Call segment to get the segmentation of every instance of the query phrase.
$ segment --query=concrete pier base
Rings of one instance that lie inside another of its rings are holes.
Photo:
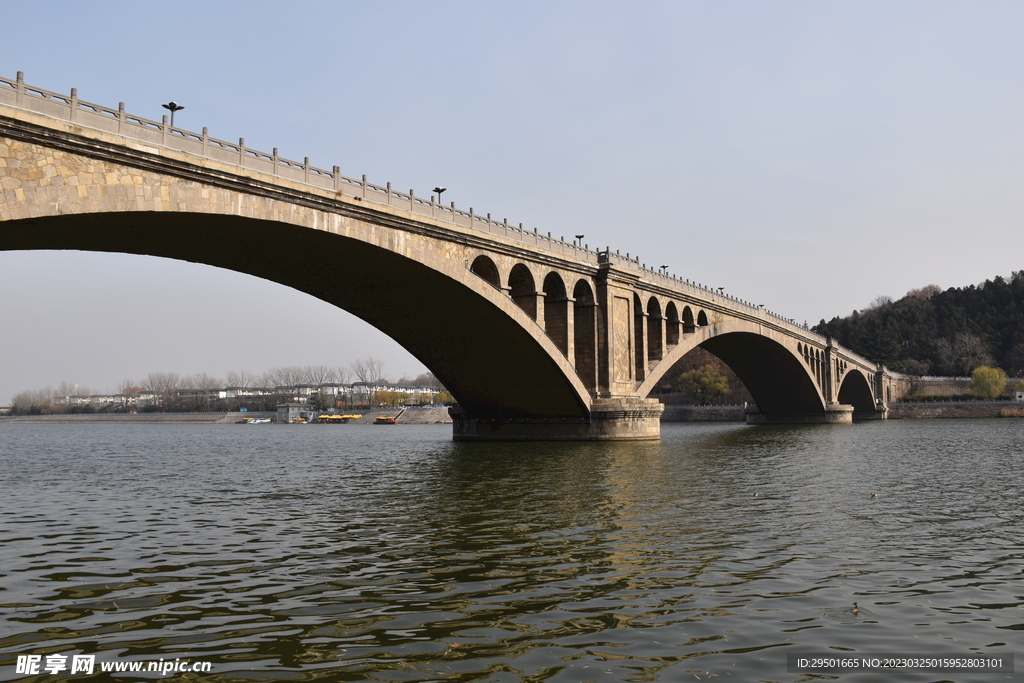
[[[522,417],[476,418],[467,416],[458,405],[448,409],[453,421],[453,438],[457,441],[619,441],[658,440],[660,436],[660,417],[665,407],[657,400],[628,397],[593,400],[590,417],[540,417],[536,418]]]
[[[825,407],[825,411],[821,413],[799,414],[778,414],[764,415],[755,407],[749,408],[746,414],[746,424],[853,424],[854,406],[843,404],[832,404]]]

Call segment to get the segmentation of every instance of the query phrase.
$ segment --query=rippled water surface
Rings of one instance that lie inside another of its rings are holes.
[[[786,671],[786,653],[1018,653],[1017,672],[1024,671],[1024,419],[894,422],[805,427],[665,424],[661,442],[642,444],[455,444],[447,426],[0,424],[0,680],[58,680],[14,673],[16,654],[95,654],[97,661],[185,658],[212,662],[212,671],[195,680],[480,681],[803,681],[811,677]],[[853,674],[837,676],[845,681],[1023,680],[1024,674]]]

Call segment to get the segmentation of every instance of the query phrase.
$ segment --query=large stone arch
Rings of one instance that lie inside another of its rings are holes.
[[[855,420],[862,419],[873,419],[877,417],[875,401],[869,380],[858,368],[847,372],[841,382],[838,394],[838,403],[852,405],[854,409],[853,417]]]
[[[640,395],[647,396],[661,379],[681,357],[698,346],[716,355],[732,368],[744,383],[764,415],[778,419],[789,416],[825,415],[825,401],[814,377],[797,351],[796,342],[789,343],[785,337],[766,335],[761,327],[755,323],[734,319],[699,328],[667,353],[664,359],[653,368],[637,390]]]
[[[183,164],[173,175],[143,163],[128,165],[0,137],[8,158],[25,159],[19,167],[5,169],[13,191],[0,193],[0,250],[65,249],[161,256],[235,270],[295,288],[351,312],[392,337],[428,367],[450,389],[468,415],[587,416],[591,396],[564,355],[522,309],[492,284],[469,269],[480,250],[432,235],[429,225],[411,229],[386,213],[274,189],[256,182],[230,178],[215,181]],[[58,175],[34,172],[41,160]]]

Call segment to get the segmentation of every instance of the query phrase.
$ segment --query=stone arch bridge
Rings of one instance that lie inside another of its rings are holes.
[[[225,267],[290,286],[351,312],[394,338],[435,374],[459,401],[453,412],[455,439],[658,439],[661,404],[646,397],[677,360],[698,345],[715,354],[736,370],[761,409],[748,419],[769,422],[840,422],[883,416],[895,377],[880,367],[783,318],[745,302],[641,265],[635,258],[588,247],[394,189],[302,163],[213,138],[127,114],[122,103],[116,110],[26,85],[20,73],[15,81],[0,78],[0,250],[67,249],[153,255]]]

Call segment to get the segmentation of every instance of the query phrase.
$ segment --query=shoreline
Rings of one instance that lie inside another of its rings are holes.
[[[220,412],[216,413],[151,413],[121,414],[115,413],[0,416],[0,424],[52,424],[75,423],[144,424],[236,424],[247,418],[255,417],[276,419],[276,412]],[[967,402],[896,403],[889,405],[888,420],[924,419],[975,419],[1009,417],[1024,417],[1024,403],[1009,401],[965,401]],[[667,405],[660,422],[745,422],[744,406],[697,406]],[[450,424],[451,420],[446,408],[406,409],[397,424]],[[396,414],[396,409],[378,409],[363,412],[361,419],[351,420],[351,424],[369,424],[376,416]]]
[[[276,421],[277,413],[269,411],[253,412],[169,413],[107,413],[0,416],[0,424],[64,424],[73,423],[136,424],[238,424],[248,418],[269,418]],[[428,408],[424,409],[409,409],[403,412],[401,420],[398,424],[450,424],[451,420],[446,408]],[[362,418],[350,420],[350,424],[365,424],[372,423],[375,417],[385,415],[394,416],[398,409],[376,409],[361,412]],[[272,422],[268,424],[283,424],[276,422]]]

